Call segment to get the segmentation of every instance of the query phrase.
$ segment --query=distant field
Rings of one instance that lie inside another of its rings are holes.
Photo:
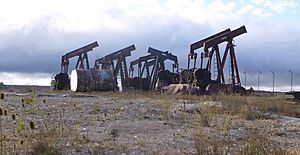
[[[45,87],[12,87],[3,91],[4,95],[0,102],[1,125],[0,129],[2,140],[0,144],[3,154],[24,154],[28,153],[39,154],[160,154],[291,154],[300,154],[300,121],[296,118],[300,118],[300,104],[289,96],[278,94],[274,96],[263,94],[252,96],[231,95],[227,96],[193,96],[185,95],[171,96],[156,92],[143,92],[135,91],[122,93],[118,92],[104,92],[76,93],[68,91],[54,92]],[[27,92],[28,93],[17,93],[15,92]]]
[[[50,90],[50,86],[40,86],[24,85],[5,85],[3,89],[3,90],[8,91],[23,91],[21,92],[30,91],[36,90],[39,91],[43,91]]]

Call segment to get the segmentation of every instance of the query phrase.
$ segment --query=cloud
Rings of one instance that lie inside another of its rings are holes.
[[[181,67],[186,67],[188,49],[190,44],[227,28],[234,29],[246,24],[248,33],[235,39],[239,67],[254,73],[257,69],[268,70],[275,68],[282,71],[291,68],[300,72],[295,66],[300,65],[296,60],[300,45],[292,41],[299,41],[300,31],[295,20],[284,20],[280,18],[273,18],[267,15],[276,13],[285,14],[297,6],[296,2],[291,0],[285,1],[256,0],[251,2],[227,1],[218,0],[214,1],[196,0],[157,0],[153,1],[135,0],[112,0],[108,1],[100,0],[67,0],[63,1],[57,0],[31,0],[23,1],[12,0],[1,2],[0,11],[0,72],[21,72],[25,73],[32,72],[55,73],[59,72],[61,56],[67,52],[97,40],[101,46],[89,53],[90,63],[93,64],[93,60],[134,43],[137,47],[129,61],[145,54],[149,46],[163,50],[167,50],[178,55]],[[75,58],[69,66],[74,67]],[[286,42],[286,48],[279,46]],[[271,43],[266,47],[267,42]],[[291,49],[296,52],[289,52]]]
[[[293,1],[295,0],[276,0],[278,1],[271,0],[267,0],[264,5],[273,11],[277,13],[283,13],[286,9],[295,7],[296,5],[297,4]]]
[[[7,85],[42,85],[49,86],[51,82],[51,74],[39,73],[29,73],[7,72],[0,72],[1,82],[2,82]],[[20,78],[21,77],[23,78]]]
[[[260,15],[264,12],[262,11],[264,10],[257,8],[253,10],[252,13],[254,15]]]

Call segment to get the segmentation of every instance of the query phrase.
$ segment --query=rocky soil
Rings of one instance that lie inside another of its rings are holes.
[[[222,106],[222,101],[215,101],[208,97],[169,96],[164,94],[151,92],[147,93],[137,93],[133,92],[125,93],[102,93],[78,94],[67,92],[62,93],[36,92],[24,93],[6,92],[4,98],[0,102],[3,113],[1,117],[1,132],[2,138],[1,145],[3,154],[22,154],[31,153],[35,154],[49,152],[47,153],[78,154],[194,154],[241,154],[241,151],[248,152],[253,148],[252,144],[258,147],[263,146],[269,147],[266,152],[279,147],[281,152],[300,154],[300,121],[296,119],[291,119],[277,115],[270,114],[266,117],[248,120],[236,115],[232,115],[221,112]],[[213,107],[214,111],[205,111],[204,107]],[[30,121],[35,125],[30,127]]]

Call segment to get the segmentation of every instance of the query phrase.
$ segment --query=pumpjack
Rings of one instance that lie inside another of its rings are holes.
[[[165,52],[149,47],[148,50],[149,55],[141,57],[136,60],[132,61],[130,64],[131,82],[134,88],[139,89],[159,89],[163,86],[168,85],[172,83],[176,83],[179,81],[178,68],[178,57],[167,51]],[[172,72],[171,72],[165,68],[165,60],[169,60],[173,62],[172,67]],[[136,78],[133,77],[134,67],[136,65],[138,65],[138,74]],[[143,77],[145,71],[146,69],[146,77]]]
[[[53,76],[52,78],[51,85],[51,89],[56,90],[65,90],[70,89],[70,79],[68,73],[69,63],[69,59],[78,56],[78,58],[75,69],[90,69],[88,57],[87,53],[93,50],[93,48],[97,47],[99,46],[96,40],[95,42],[94,42],[82,47],[67,53],[68,54],[63,55],[61,59],[61,72],[58,74]]]
[[[143,56],[131,62],[130,63],[130,71],[129,73],[131,77],[130,80],[130,85],[135,89],[148,90],[150,89],[150,85],[151,75],[152,71],[150,71],[151,67],[155,64],[157,57],[151,54],[145,56]],[[138,77],[134,77],[134,66],[135,66],[138,65],[137,76]],[[143,76],[146,74],[146,77]]]
[[[117,82],[118,76],[120,76],[122,88],[127,88],[129,87],[129,83],[128,78],[129,78],[127,65],[126,61],[126,57],[131,56],[131,52],[135,50],[136,49],[134,45],[132,45],[127,47],[112,53],[105,56],[96,60],[95,61],[94,69],[99,69],[101,64],[101,68],[112,69],[114,74],[115,81],[117,87]]]
[[[241,86],[240,78],[238,70],[237,60],[236,59],[233,41],[234,38],[248,32],[247,31],[246,28],[247,27],[243,26],[239,28],[232,31],[229,28],[223,31],[204,39],[195,43],[190,46],[190,52],[188,55],[188,69],[193,71],[193,83],[200,87],[203,91],[212,92],[217,92],[221,91],[224,92],[245,90]],[[225,81],[224,72],[224,68],[228,55],[229,56],[230,74],[229,81],[227,84]],[[197,53],[194,51],[201,48],[203,48],[200,59],[200,68],[197,69],[196,66]],[[212,66],[214,57],[215,58],[217,75],[216,79],[211,78]],[[227,43],[222,59],[220,53],[219,44],[224,43]],[[191,60],[194,60],[193,68],[189,69]]]

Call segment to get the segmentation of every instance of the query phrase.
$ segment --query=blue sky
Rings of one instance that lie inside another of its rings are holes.
[[[24,1],[14,0],[8,1],[0,0],[0,80],[10,84],[49,84],[50,75],[60,72],[60,57],[65,53],[96,40],[100,43],[100,47],[95,49],[90,55],[90,63],[93,64],[93,60],[104,55],[132,44],[136,45],[137,49],[133,54],[132,59],[146,54],[146,49],[150,46],[158,49],[170,51],[178,56],[182,68],[186,67],[186,56],[190,44],[227,28],[235,29],[245,24],[248,33],[235,39],[239,68],[241,72],[245,71],[249,72],[249,84],[256,85],[255,77],[258,70],[264,72],[266,88],[269,84],[270,70],[274,70],[278,75],[278,85],[288,85],[289,74],[287,70],[292,70],[300,76],[299,62],[300,52],[300,2],[295,0],[239,0],[235,1],[225,0],[206,1],[202,0],[114,0],[28,0]],[[295,83],[300,84],[296,77]]]

